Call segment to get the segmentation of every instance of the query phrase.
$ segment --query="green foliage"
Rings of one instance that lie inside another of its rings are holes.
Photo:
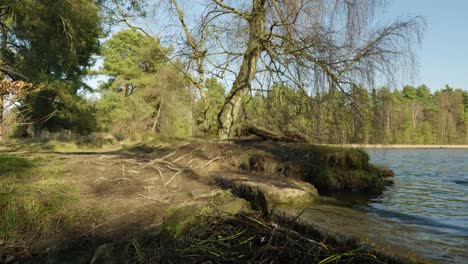
[[[96,105],[100,130],[110,132],[119,139],[126,139],[141,140],[156,137],[171,138],[180,138],[192,136],[192,97],[185,78],[172,64],[166,63],[166,57],[171,48],[161,48],[157,40],[145,36],[134,30],[124,30],[113,35],[104,45],[103,51],[104,59],[104,72],[110,75],[111,79],[102,86],[102,97]]]
[[[99,122],[101,130],[111,132],[117,139],[121,139],[134,137],[136,139],[143,136],[141,133],[148,130],[148,125],[155,110],[143,100],[143,98],[135,96],[127,97],[120,93],[110,91],[105,93],[102,99],[98,102],[97,107],[99,119]]]
[[[54,130],[61,129],[73,129],[81,133],[88,132],[94,125],[92,121],[81,118],[93,111],[86,108],[78,93],[80,89],[87,89],[82,81],[82,77],[87,68],[92,64],[91,56],[97,53],[99,48],[99,39],[102,35],[100,10],[95,2],[86,0],[67,1],[23,0],[20,1],[0,1],[0,6],[7,7],[7,13],[0,18],[8,27],[6,34],[2,33],[2,49],[2,60],[10,67],[16,69],[31,82],[36,85],[41,85],[45,87],[42,92],[32,95],[21,103],[20,111],[25,122],[33,124],[35,136],[40,136],[42,129]]]
[[[300,91],[287,87],[275,85],[267,92],[258,93],[248,102],[246,109],[249,120],[253,123],[271,130],[286,133],[298,133],[303,135],[313,142],[339,144],[345,143],[368,144],[468,144],[468,97],[467,92],[447,86],[442,90],[432,93],[427,86],[423,85],[418,87],[406,86],[401,90],[396,89],[392,91],[385,87],[378,89],[373,89],[369,92],[363,87],[358,86],[353,88],[346,97],[343,93],[336,92],[318,93],[309,97]]]
[[[166,56],[171,48],[161,48],[158,40],[143,35],[139,32],[132,29],[120,31],[116,33],[108,40],[104,44],[102,50],[102,54],[105,58],[104,63],[104,72],[112,77],[110,82],[104,87],[119,91],[124,91],[125,95],[129,96],[134,88],[144,85],[144,75],[148,74],[157,73],[159,69],[167,59]]]
[[[218,82],[216,78],[211,78],[206,80],[206,97],[204,100],[200,99],[195,106],[195,112],[197,128],[203,135],[208,136],[215,136],[217,132],[217,116],[223,105],[225,98],[225,90],[223,86]]]

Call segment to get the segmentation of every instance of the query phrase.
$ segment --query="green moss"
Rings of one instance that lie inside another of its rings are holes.
[[[339,147],[323,146],[309,146],[309,148],[304,147],[303,151],[307,151],[307,162],[303,162],[302,165],[304,172],[304,179],[314,185],[321,193],[342,192],[357,192],[373,194],[380,193],[383,189],[383,182],[381,169],[369,163],[369,156],[364,150],[358,149],[348,149]]]
[[[202,216],[207,215],[212,213],[212,208],[201,208],[198,206],[190,206],[186,206],[174,208],[169,208],[168,211],[169,215],[163,225],[160,238],[164,240],[172,239],[178,237],[185,229],[189,225],[198,218]]]

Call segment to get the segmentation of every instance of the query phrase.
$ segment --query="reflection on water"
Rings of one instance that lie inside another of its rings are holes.
[[[388,185],[382,195],[369,199],[361,199],[354,197],[325,198],[322,203],[306,210],[305,217],[317,225],[351,235],[382,248],[386,248],[392,251],[410,255],[417,254],[443,263],[468,263],[468,150],[458,149],[389,149],[383,150],[368,150],[372,162],[391,168],[396,174],[392,184]]]

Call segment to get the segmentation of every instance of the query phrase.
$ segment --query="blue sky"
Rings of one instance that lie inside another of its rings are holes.
[[[442,88],[447,84],[453,87],[468,90],[468,0],[393,0],[388,4],[387,14],[392,17],[400,17],[420,15],[426,20],[427,27],[423,37],[421,48],[418,50],[419,60],[419,75],[413,82],[414,85],[425,84],[433,90]]]

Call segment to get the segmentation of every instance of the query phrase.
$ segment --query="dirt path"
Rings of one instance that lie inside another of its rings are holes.
[[[211,151],[208,147],[192,143],[164,145],[156,147],[136,147],[125,150],[102,152],[73,152],[63,153],[47,151],[29,151],[22,149],[17,151],[3,148],[1,154],[14,154],[44,160],[51,166],[57,166],[61,170],[53,184],[72,187],[73,191],[69,195],[71,202],[67,204],[63,215],[65,219],[58,219],[53,235],[46,236],[45,241],[35,241],[31,246],[35,252],[46,251],[50,245],[84,237],[92,241],[102,241],[128,239],[147,232],[153,227],[159,226],[167,217],[171,208],[189,205],[211,206],[223,191],[212,183],[208,176],[215,167],[215,162],[221,158],[218,151]]]

